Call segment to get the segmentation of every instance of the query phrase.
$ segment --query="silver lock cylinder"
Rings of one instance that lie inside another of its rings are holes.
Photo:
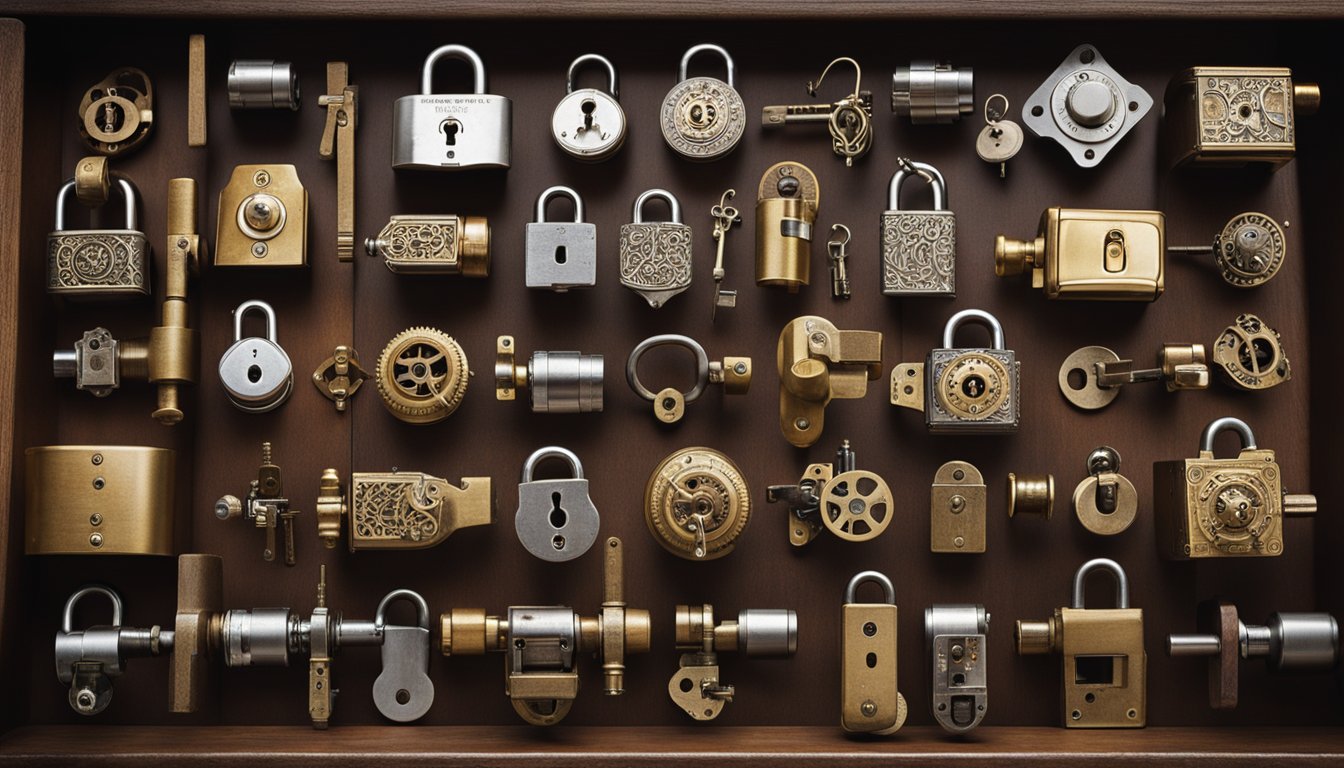
[[[590,497],[588,480],[584,479],[582,466],[577,456],[570,450],[557,446],[538,449],[525,460],[519,490],[519,505],[515,518],[515,529],[520,542],[534,556],[550,562],[565,562],[581,556],[592,546],[599,532],[600,516]],[[539,463],[548,460],[563,460],[569,464],[572,476],[568,479],[534,480],[534,472]]]
[[[486,93],[486,75],[483,62],[474,50],[462,45],[444,45],[431,52],[423,64],[420,94],[400,98],[394,104],[393,123],[392,168],[397,169],[416,169],[429,170],[508,169],[511,161],[512,101],[507,98]],[[455,59],[467,62],[474,71],[474,87],[472,94],[442,94],[433,92],[432,79],[435,64],[444,59]]]
[[[530,357],[527,368],[532,392],[532,408],[534,412],[566,413],[599,412],[603,410],[604,374],[604,359],[602,355],[565,351],[537,351]]]
[[[287,608],[256,608],[252,609],[227,611],[220,622],[221,640],[225,665],[229,667],[288,666],[290,654],[302,652],[307,644],[300,645],[300,617]]]
[[[424,716],[432,705],[435,693],[433,682],[428,676],[430,648],[429,611],[425,599],[415,591],[400,589],[387,594],[378,605],[374,621],[375,632],[382,638],[382,670],[374,682],[372,692],[374,702],[381,714],[396,722],[412,722]],[[413,605],[417,612],[417,623],[412,626],[388,624],[386,618],[387,607],[395,601],[404,601]]]
[[[723,47],[712,44],[699,44],[688,49],[681,59],[677,84],[668,92],[661,106],[660,125],[666,143],[684,158],[694,161],[711,161],[730,153],[738,144],[745,130],[746,116],[744,103],[736,88],[736,68],[733,59]],[[704,76],[691,78],[688,73],[691,60],[700,53],[713,53],[724,61],[726,81]]]
[[[1140,87],[1128,81],[1108,64],[1093,45],[1084,44],[1077,47],[1037,89],[1023,105],[1023,124],[1037,136],[1051,138],[1069,152],[1076,164],[1082,167],[1095,167],[1152,108],[1153,98]]]
[[[616,68],[609,59],[597,54],[585,54],[575,59],[569,66],[566,81],[566,95],[558,104],[552,116],[552,134],[558,146],[575,159],[590,162],[604,161],[614,155],[622,148],[627,132],[626,116],[619,102],[618,82]],[[605,92],[594,88],[575,89],[576,73],[587,64],[599,65],[606,70],[609,85]]]
[[[925,611],[926,647],[930,655],[932,671],[932,708],[935,720],[950,733],[964,733],[978,726],[987,712],[987,635],[990,616],[982,605],[968,604],[933,605]]]
[[[890,296],[916,296],[955,297],[956,231],[956,215],[948,209],[946,184],[941,173],[932,165],[900,158],[901,167],[893,174],[889,184],[888,209],[882,214],[880,238],[882,245],[881,280],[883,294]],[[921,211],[901,211],[900,192],[910,176],[918,176],[932,188],[933,210]]]
[[[892,77],[892,110],[895,115],[909,117],[913,124],[952,123],[972,113],[974,105],[974,76],[972,67],[956,68],[947,63],[927,60],[915,60],[908,66],[896,67]]]
[[[528,288],[547,289],[557,292],[565,292],[571,289],[592,287],[596,284],[597,270],[596,225],[584,221],[584,209],[582,199],[576,191],[566,186],[552,186],[541,193],[537,199],[535,221],[526,225],[526,284]],[[573,202],[574,214],[572,222],[548,222],[546,216],[547,205],[554,197],[567,197]]]
[[[300,106],[300,87],[297,73],[290,62],[267,60],[236,60],[230,63],[227,80],[228,103],[231,109],[286,109],[297,111]]]
[[[789,658],[797,652],[797,613],[791,609],[744,609],[738,613],[736,637],[737,649],[747,656],[759,658]]]
[[[511,606],[508,610],[508,636],[512,642],[508,649],[507,671],[514,674],[542,671],[568,672],[574,669],[581,634],[580,617],[572,608],[560,606]]]
[[[1085,609],[1085,586],[1087,576],[1095,570],[1109,571],[1114,578],[1116,586],[1114,609],[1129,609],[1129,587],[1126,573],[1116,561],[1106,558],[1095,558],[1084,563],[1075,574],[1073,585],[1071,607],[1075,609]]]
[[[632,212],[632,223],[621,225],[619,248],[621,283],[643,296],[652,308],[656,309],[664,305],[666,301],[690,287],[692,275],[692,228],[682,222],[682,208],[676,197],[670,191],[654,188],[641,193],[634,201]],[[667,203],[669,210],[669,222],[645,222],[643,208],[650,199],[661,199]]]
[[[228,397],[239,409],[254,413],[266,412],[277,408],[287,400],[293,389],[292,365],[289,357],[277,341],[275,312],[268,303],[257,300],[243,302],[234,312],[234,342],[221,358],[219,365],[219,377]],[[266,321],[266,335],[262,337],[243,337],[242,326],[244,316],[253,311],[261,313]]]
[[[73,349],[54,351],[52,357],[54,378],[74,378],[78,389],[87,391],[97,397],[106,397],[120,387],[122,367],[121,345],[107,329],[100,327],[85,332],[80,340],[75,342]],[[128,368],[134,368],[134,373],[148,375],[147,361],[141,354],[124,358]]]
[[[114,174],[111,178],[111,188],[121,193],[124,225],[123,229],[67,229],[65,209],[76,187],[76,179],[68,179],[57,193],[53,231],[47,237],[47,293],[78,299],[128,299],[149,296],[151,271],[149,262],[151,249],[145,234],[138,229],[138,196],[135,186],[126,178]]]
[[[124,674],[127,660],[131,658],[157,656],[173,649],[174,633],[156,626],[146,629],[122,627],[123,607],[119,595],[112,589],[101,586],[86,586],[73,593],[65,603],[60,631],[55,636],[54,653],[57,678],[61,683],[69,685],[68,702],[73,710],[84,715],[94,715],[101,712],[110,704],[113,692],[111,679]],[[101,595],[107,598],[112,608],[111,625],[95,625],[78,631],[72,628],[75,608],[83,598],[90,595]]]

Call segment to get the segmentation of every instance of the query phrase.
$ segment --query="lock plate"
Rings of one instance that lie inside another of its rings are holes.
[[[934,553],[984,553],[986,549],[986,510],[987,490],[981,472],[970,463],[962,461],[950,461],[941,466],[936,472],[931,491],[930,519],[931,529],[930,548]]]
[[[562,292],[575,288],[592,287],[596,285],[597,273],[596,224],[581,222],[534,222],[526,224],[526,267],[525,271],[526,287],[552,290]]]
[[[1059,613],[1062,638],[1064,725],[1071,728],[1139,728],[1146,724],[1146,654],[1143,643],[1143,614],[1141,609],[1088,609],[1060,608]]]
[[[924,296],[955,297],[956,220],[953,211],[885,211],[881,218],[882,268],[882,293],[889,296]]]
[[[897,609],[896,605],[847,603],[842,608],[842,685],[841,724],[846,731],[886,735],[895,732],[904,724],[908,711],[905,699],[897,689]]]
[[[220,192],[213,265],[224,267],[307,267],[307,219],[308,191],[303,187],[294,165],[278,164],[274,165],[239,165],[234,168],[228,185]]]
[[[674,222],[624,223],[620,229],[619,259],[621,283],[644,297],[651,307],[657,308],[665,304],[667,300],[689,288],[692,274],[692,228],[688,225]]]
[[[411,722],[419,719],[429,711],[434,699],[434,685],[428,675],[430,646],[430,633],[427,627],[386,625],[383,630],[382,657],[382,670],[373,683],[372,692],[374,702],[381,714],[395,722]]]
[[[491,477],[465,477],[457,487],[444,479],[418,472],[397,471],[388,473],[358,472],[352,473],[349,500],[349,551],[376,549],[423,549],[437,545],[461,528],[492,524],[494,512],[494,499]],[[319,498],[319,518],[325,508]],[[338,506],[333,510],[339,515],[341,510]]]
[[[529,552],[540,559],[552,562],[568,561],[583,555],[594,543],[599,532],[600,516],[589,495],[589,481],[581,479],[534,480],[519,484],[519,505],[515,519],[516,532],[520,541]]]
[[[32,555],[59,554],[101,554],[172,555],[175,508],[175,452],[169,449],[133,446],[45,446],[26,449],[26,482],[25,553]]]

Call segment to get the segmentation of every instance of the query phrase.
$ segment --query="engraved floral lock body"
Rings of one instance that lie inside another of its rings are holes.
[[[76,190],[76,180],[72,178],[61,187],[56,200],[55,226],[47,239],[47,293],[75,298],[121,299],[147,296],[150,292],[150,247],[145,234],[138,230],[137,195],[134,185],[123,177],[113,177],[111,186],[120,192],[124,209],[124,229],[66,230],[65,207],[71,193]]]
[[[700,44],[688,49],[681,60],[678,83],[669,91],[663,102],[660,115],[660,124],[664,138],[670,147],[686,159],[694,161],[710,161],[720,158],[735,149],[745,131],[746,115],[743,100],[735,88],[736,65],[726,50],[714,44]],[[688,67],[692,58],[701,52],[713,52],[724,60],[727,82],[711,77],[688,77]]]
[[[889,187],[888,209],[881,216],[882,263],[881,268],[882,293],[889,296],[926,296],[955,297],[956,221],[954,213],[947,209],[946,185],[940,171],[927,163],[908,161],[901,158],[901,167],[892,176]],[[932,187],[934,209],[926,211],[901,211],[899,198],[902,187],[911,174],[921,177]]]
[[[669,299],[687,289],[691,285],[692,269],[692,228],[682,222],[681,207],[676,197],[665,189],[651,189],[639,194],[633,205],[632,223],[621,225],[619,251],[621,283],[644,297],[652,308],[659,308]],[[646,201],[654,198],[664,200],[670,208],[670,222],[644,222],[643,207]]]
[[[365,251],[372,257],[382,256],[388,270],[398,274],[444,274],[478,278],[488,277],[491,263],[490,243],[491,230],[486,217],[441,214],[437,215],[393,215],[376,237],[365,239]]]
[[[1219,67],[1197,66],[1180,73],[1168,85],[1164,100],[1163,144],[1168,163],[1173,166],[1235,166],[1260,163],[1276,169],[1295,157],[1297,117],[1314,114],[1320,106],[1320,87],[1314,83],[1294,83],[1290,69],[1279,67]]]

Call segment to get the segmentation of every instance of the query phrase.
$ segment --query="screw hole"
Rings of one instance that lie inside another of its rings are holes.
[[[1095,60],[1096,54],[1094,50],[1090,49],[1084,49],[1080,54],[1080,61],[1085,64],[1090,64]]]
[[[1129,111],[1133,112],[1138,110],[1139,106],[1136,101],[1130,101],[1128,104]]]
[[[1042,116],[1044,112],[1043,107],[1038,105],[1031,108],[1031,113],[1034,117],[1038,117]]]
[[[876,624],[872,622],[868,622],[863,625],[862,630],[865,636],[871,637],[876,634],[877,630]]]
[[[688,678],[683,677],[679,683],[679,687],[683,693],[689,692],[693,689],[694,685],[692,681]]]
[[[395,699],[398,704],[403,706],[409,703],[411,698],[409,691],[405,689],[399,689],[395,695]]]
[[[1090,704],[1095,702],[1096,698],[1095,693],[1087,693],[1085,696],[1085,701]]]
[[[1090,160],[1095,158],[1095,151],[1091,149],[1087,149],[1084,154],[1085,157]]]
[[[868,668],[875,668],[877,664],[877,658],[876,654],[869,652],[866,657],[866,663]]]

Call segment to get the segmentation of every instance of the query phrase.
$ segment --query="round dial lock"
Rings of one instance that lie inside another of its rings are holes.
[[[937,393],[939,402],[947,411],[963,419],[978,420],[987,418],[996,412],[1006,401],[1007,391],[1006,384],[1011,380],[1009,372],[1002,362],[990,355],[976,352],[962,354],[950,361],[943,369],[939,377]]]
[[[1273,508],[1271,493],[1257,472],[1241,472],[1214,471],[1200,485],[1198,522],[1201,533],[1215,549],[1238,552],[1249,551],[1267,531],[1277,513]],[[1271,541],[1267,548],[1270,554],[1278,554],[1279,543]]]
[[[1267,282],[1276,275],[1283,263],[1286,253],[1286,244],[1284,231],[1278,223],[1267,215],[1256,212],[1245,212],[1230,219],[1215,239],[1213,247],[1216,263],[1224,280],[1231,285],[1244,288],[1256,287]]]
[[[1093,167],[1100,163],[1114,147],[1152,108],[1153,98],[1140,87],[1128,81],[1109,65],[1094,46],[1085,44],[1077,47],[1041,84],[1024,103],[1022,116],[1025,126],[1038,136],[1051,138],[1065,148],[1080,167]]]
[[[397,419],[414,424],[428,424],[443,420],[454,412],[464,397],[469,375],[465,353],[453,338],[436,329],[416,326],[402,332],[392,339],[379,356],[374,377],[385,406]]]
[[[890,489],[881,477],[871,471],[855,470],[838,474],[828,482],[820,499],[821,520],[830,531],[843,540],[859,542],[874,539],[884,531],[892,519],[894,510]]]
[[[663,135],[669,146],[688,159],[700,161],[714,160],[730,152],[736,147],[744,132],[746,123],[746,110],[740,94],[727,83],[712,77],[696,77],[681,81],[672,88],[663,102],[660,118]]]
[[[1247,314],[1238,316],[1234,324],[1226,328],[1215,343],[1213,354],[1215,365],[1235,387],[1248,390],[1257,390],[1270,388],[1291,379],[1291,366],[1282,347],[1279,333],[1256,316]]]
[[[690,560],[709,560],[721,557],[731,552],[750,519],[750,495],[746,482],[737,466],[725,455],[709,448],[693,447],[675,452],[662,461],[650,476],[645,495],[645,520],[650,531],[663,547],[674,554]]]
[[[1076,140],[1090,143],[1104,141],[1112,136],[1123,127],[1126,113],[1122,104],[1123,95],[1113,81],[1101,72],[1089,69],[1071,73],[1057,83],[1051,97],[1052,113],[1059,128],[1069,133]]]

